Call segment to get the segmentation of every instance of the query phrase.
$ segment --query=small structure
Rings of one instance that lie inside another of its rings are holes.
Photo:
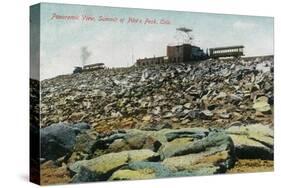
[[[183,63],[194,61],[203,60],[208,58],[207,54],[205,54],[203,50],[199,47],[184,43],[184,44],[172,46],[167,46],[167,52],[166,56],[155,57],[139,59],[136,61],[136,65],[139,66],[143,66],[155,64],[170,63]]]
[[[167,55],[169,59],[169,62],[174,63],[188,62],[193,61],[206,59],[208,57],[200,47],[194,46],[190,44],[183,44],[181,45],[171,46],[167,46]]]
[[[242,45],[238,46],[230,46],[226,47],[212,48],[209,49],[209,57],[212,58],[217,59],[215,58],[226,57],[234,57],[238,58],[239,57],[244,56],[243,50],[244,48],[244,46]]]

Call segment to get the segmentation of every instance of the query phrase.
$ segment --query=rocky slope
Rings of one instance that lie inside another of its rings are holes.
[[[91,72],[84,72],[80,74],[60,76],[49,80],[41,81],[41,108],[42,128],[54,123],[63,122],[73,123],[86,122],[94,126],[99,132],[122,128],[139,128],[148,127],[152,128],[164,122],[170,123],[174,127],[203,127],[221,127],[237,121],[248,123],[255,123],[272,124],[273,92],[273,57],[263,57],[238,60],[209,60],[193,65],[180,64],[134,68],[113,69]]]
[[[242,166],[257,165],[257,161],[273,161],[273,155],[273,56],[251,58],[219,60],[209,60],[194,64],[185,64],[155,65],[147,67],[137,67],[110,69],[61,76],[41,82],[41,171],[41,180],[42,184],[53,183],[80,182],[108,180],[141,179],[181,176],[204,175],[230,172],[247,172]],[[263,162],[267,164],[274,165],[270,162]],[[239,166],[235,168],[236,161]],[[55,178],[53,174],[59,174]]]

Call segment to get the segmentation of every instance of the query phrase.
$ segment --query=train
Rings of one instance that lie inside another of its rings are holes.
[[[74,67],[73,74],[79,73],[87,71],[92,71],[105,69],[105,64],[103,63],[94,63],[96,64],[92,64],[81,66],[83,67],[79,66]]]
[[[240,46],[230,46],[226,47],[210,48],[209,51],[209,58],[217,59],[221,57],[231,57],[238,58],[242,56],[244,56],[244,51],[243,53],[244,47],[243,45],[238,45]]]

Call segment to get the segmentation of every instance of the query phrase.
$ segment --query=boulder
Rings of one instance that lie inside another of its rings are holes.
[[[57,160],[57,162],[64,163],[68,164],[69,165],[78,161],[87,159],[89,156],[89,154],[86,154],[82,152],[74,152],[70,155],[68,155],[62,158],[59,158],[62,160]]]
[[[183,129],[175,130],[171,130],[173,129],[166,130],[164,134],[166,138],[167,141],[172,141],[173,139],[180,138],[188,137],[191,138],[201,138],[205,137],[208,133],[208,130],[204,128],[181,128]]]
[[[81,123],[78,123],[71,125],[71,127],[78,130],[82,132],[87,130],[91,128],[89,124],[84,122],[79,122]]]
[[[232,139],[234,143],[236,154],[239,158],[246,159],[268,159],[272,160],[274,151],[273,152],[274,140],[274,130],[269,127],[265,125],[259,124],[249,124],[251,125],[237,126],[232,126],[227,129],[226,132]]]
[[[83,125],[74,125],[72,126],[67,124],[59,123],[57,124],[53,124],[45,128],[40,129],[41,143],[41,158],[44,158],[48,160],[54,160],[67,154],[72,151],[74,144],[75,146],[76,136],[82,132],[86,127],[83,123]]]
[[[111,153],[107,154],[88,160],[82,160],[70,165],[69,168],[72,172],[76,173],[72,181],[75,182],[82,182],[86,180],[91,181],[107,180],[112,174],[115,171],[119,169],[124,166],[130,162],[139,161],[155,161],[159,160],[159,155],[150,150],[143,149],[145,150],[135,150],[125,151],[117,153]],[[88,177],[87,176],[86,178],[84,173],[86,173]]]
[[[190,109],[192,105],[192,103],[187,103],[185,105],[184,103],[184,107],[187,109]]]
[[[110,180],[126,180],[141,179],[145,179],[169,177],[171,176],[171,171],[166,167],[159,162],[148,162],[138,161],[136,162],[132,162],[130,163],[122,169],[119,170],[114,173],[110,178]]]
[[[171,110],[171,112],[176,113],[181,112],[183,110],[183,106],[181,105],[176,105],[178,106],[174,106]]]
[[[134,132],[130,131],[132,132],[128,132],[124,138],[124,139],[131,149],[138,149],[143,148],[141,147],[145,144],[146,138],[147,136],[141,132]]]
[[[147,115],[142,118],[143,121],[147,121],[148,122],[152,120],[152,116],[151,115]]]
[[[203,119],[211,119],[213,115],[213,113],[209,110],[204,110],[200,112],[200,118]]]
[[[126,166],[119,170],[113,173],[109,180],[130,180],[143,179],[162,178],[173,177],[186,176],[190,176],[195,175],[187,171],[175,172],[171,171],[168,167],[164,166],[161,162],[149,162],[137,161],[139,162],[134,162],[130,163]]]
[[[161,142],[155,137],[151,135],[151,131],[143,131],[135,129],[131,129],[126,131],[127,132],[122,134],[124,135],[118,134],[121,135],[117,137],[116,134],[111,135],[112,138],[115,137],[114,141],[112,141],[112,143],[108,142],[106,142],[111,144],[108,147],[108,152],[117,152],[129,150],[142,149],[149,149],[153,151],[157,151],[161,145]]]
[[[113,143],[109,145],[108,150],[110,152],[118,152],[123,151],[130,150],[130,146],[128,145],[124,139],[115,139]]]
[[[151,149],[149,150],[157,151],[161,145],[161,143],[158,139],[153,136],[152,136],[150,131],[129,130],[128,130],[127,133],[127,134],[124,138],[125,142],[128,144],[131,149]]]
[[[254,109],[259,112],[267,113],[271,112],[271,108],[269,103],[268,102],[268,98],[264,96],[261,97],[258,98],[258,100],[257,98],[253,106]]]
[[[211,131],[209,135],[201,139],[198,139],[192,142],[188,140],[182,140],[182,143],[177,146],[173,148],[171,147],[172,143],[168,143],[164,146],[160,150],[161,159],[164,159],[163,164],[173,171],[177,172],[180,171],[187,171],[196,175],[205,174],[203,173],[210,174],[225,172],[229,168],[233,167],[235,160],[234,146],[232,141],[230,137],[221,131]]]
[[[75,144],[73,150],[77,152],[81,152],[91,154],[95,148],[94,148],[96,144],[96,139],[95,139],[91,136],[86,133],[82,133],[82,134],[77,135],[75,142]]]
[[[220,150],[229,150],[231,153],[233,150],[233,143],[230,137],[228,136],[223,132],[217,132],[213,131],[208,134],[209,135],[201,139],[197,139],[193,142],[190,143],[191,140],[183,140],[182,144],[178,144],[180,145],[177,147],[173,147],[175,148],[165,155],[162,152],[163,157],[166,158],[174,156],[184,155],[192,153],[196,153],[203,152],[210,149],[215,150],[213,149]],[[168,147],[170,143],[168,143],[167,145]]]
[[[230,155],[229,151],[210,151],[212,150],[198,153],[194,153],[186,155],[167,158],[163,161],[163,165],[170,169],[171,171],[176,172],[188,172],[193,175],[208,175],[227,172],[226,171],[226,170],[232,167],[235,159],[234,156]]]
[[[155,173],[153,170],[148,169],[132,170],[126,169],[122,170],[122,169],[113,173],[113,175],[108,179],[111,180],[130,180],[145,179],[149,179],[156,178]]]
[[[193,138],[188,138],[189,137],[185,138],[178,138],[166,143],[161,146],[158,152],[159,152],[162,160],[166,159],[165,158],[173,155],[175,150],[178,150],[175,148],[182,148],[189,144],[193,142]]]

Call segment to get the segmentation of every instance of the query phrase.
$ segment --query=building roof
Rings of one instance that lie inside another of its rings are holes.
[[[183,44],[173,45],[169,45],[166,47],[174,47],[187,46],[193,46],[191,44],[185,43],[181,43]]]

